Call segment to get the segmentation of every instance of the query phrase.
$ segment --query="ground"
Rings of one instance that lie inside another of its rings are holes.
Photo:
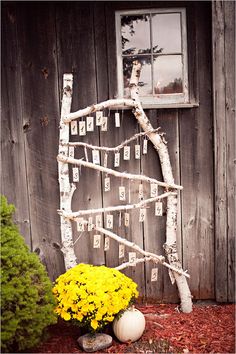
[[[231,304],[194,304],[192,313],[188,314],[181,313],[177,305],[160,304],[156,305],[140,305],[136,307],[145,315],[146,323],[146,327],[143,335],[140,340],[134,343],[123,344],[116,340],[109,327],[105,332],[113,336],[113,343],[111,347],[103,351],[107,353],[145,353],[145,354],[158,353],[235,353],[235,305]],[[55,325],[50,327],[49,330],[50,337],[38,347],[30,351],[32,353],[84,353],[79,347],[76,340],[81,333],[79,328],[62,321]]]

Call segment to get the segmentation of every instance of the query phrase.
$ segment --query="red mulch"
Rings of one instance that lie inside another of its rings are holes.
[[[235,353],[235,305],[231,304],[217,305],[194,305],[192,313],[188,314],[181,313],[175,305],[160,304],[156,305],[140,305],[136,307],[145,315],[146,321],[146,326],[145,331],[140,340],[134,343],[122,344],[113,336],[113,345],[103,352],[110,353],[187,353]],[[49,327],[50,338],[35,349],[30,353],[84,353],[79,347],[76,340],[81,333],[79,328],[71,325],[60,320],[56,325]],[[106,332],[113,335],[109,328]]]

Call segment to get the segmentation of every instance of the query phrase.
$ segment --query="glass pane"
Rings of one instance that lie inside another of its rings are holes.
[[[132,63],[134,60],[138,60],[142,63],[142,67],[141,72],[139,83],[139,92],[140,96],[145,96],[150,95],[152,94],[152,90],[151,69],[151,56],[144,56],[140,57],[137,56],[133,57],[124,57],[123,60],[123,67],[124,89],[124,94],[125,98],[130,96],[129,83],[132,70]]]
[[[150,53],[150,16],[145,14],[141,15],[137,15],[123,16],[121,18],[121,25],[122,47],[122,51],[123,55],[128,54],[134,55],[132,54]]]
[[[165,56],[158,56],[154,57],[154,90],[155,94],[162,94],[183,93],[183,83],[182,60],[182,55],[171,55]]]
[[[152,17],[152,33],[154,52],[157,53],[181,53],[181,22],[180,13],[171,13],[169,14],[154,14]]]

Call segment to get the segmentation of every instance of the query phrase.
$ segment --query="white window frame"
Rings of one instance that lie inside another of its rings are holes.
[[[181,19],[181,37],[182,49],[181,47],[183,66],[182,65],[183,89],[183,93],[164,94],[160,94],[153,96],[140,96],[140,100],[142,104],[148,107],[155,105],[165,106],[166,105],[171,106],[171,105],[180,107],[185,105],[188,106],[189,102],[189,95],[188,72],[187,38],[186,23],[186,9],[181,7],[182,8],[173,8],[151,9],[128,10],[128,11],[123,10],[115,12],[116,28],[116,37],[117,59],[117,68],[118,96],[119,98],[123,97],[124,93],[123,70],[122,42],[121,39],[121,16],[128,15],[153,14],[151,13],[159,14],[176,13],[180,13]]]

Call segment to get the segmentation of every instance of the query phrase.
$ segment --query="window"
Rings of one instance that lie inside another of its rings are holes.
[[[168,104],[185,103],[189,102],[188,87],[187,62],[186,13],[184,8],[176,9],[160,9],[152,10],[120,11],[116,13],[117,53],[118,87],[118,97],[129,97],[129,81],[131,73],[133,60],[138,60],[142,63],[142,67],[139,85],[139,96],[143,104]]]

